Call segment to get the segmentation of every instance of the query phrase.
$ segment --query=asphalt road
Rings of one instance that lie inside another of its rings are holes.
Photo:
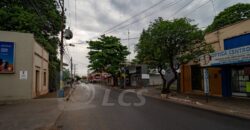
[[[76,88],[69,102],[64,105],[64,111],[58,119],[56,125],[61,127],[64,130],[250,130],[250,121],[202,110],[190,107],[172,103],[151,98],[145,96],[145,104],[143,104],[144,98],[138,97],[135,93],[127,92],[124,94],[117,90],[113,90],[107,89],[98,85],[87,84],[82,84]]]

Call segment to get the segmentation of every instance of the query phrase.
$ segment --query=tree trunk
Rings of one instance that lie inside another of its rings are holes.
[[[162,93],[165,93],[166,87],[166,81],[165,76],[166,75],[162,74],[162,68],[158,68],[158,72],[160,73],[163,83],[162,89]]]
[[[118,80],[117,76],[113,76],[115,75],[111,76],[113,77],[113,86],[118,86]]]
[[[178,76],[175,68],[174,67],[173,62],[170,62],[170,66],[171,70],[174,74],[174,76],[167,84],[166,92],[169,93],[170,91],[170,86],[175,82],[173,81],[177,80]]]

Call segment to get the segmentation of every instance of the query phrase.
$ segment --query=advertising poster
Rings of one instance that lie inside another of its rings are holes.
[[[4,42],[0,41],[0,73],[14,73],[14,56],[15,44],[12,42]]]

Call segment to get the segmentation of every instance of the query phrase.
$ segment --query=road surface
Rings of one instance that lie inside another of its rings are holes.
[[[159,100],[147,97],[145,97],[145,105],[143,99],[139,94],[139,98],[135,93],[128,92],[121,94],[121,91],[108,89],[99,85],[91,84],[82,84],[76,88],[69,102],[63,105],[64,111],[58,119],[56,125],[60,127],[64,130],[250,130],[250,121],[219,114],[190,107]]]

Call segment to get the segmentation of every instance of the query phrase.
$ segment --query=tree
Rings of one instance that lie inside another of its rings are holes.
[[[49,53],[49,72],[50,70],[49,77],[50,81],[49,82],[50,89],[56,87],[58,83],[57,82],[57,74],[59,70],[59,61],[57,57],[57,48],[60,41],[57,36],[60,31],[62,26],[61,23],[62,18],[60,12],[58,9],[57,0],[1,0],[0,5],[0,30],[11,31],[15,31],[27,33],[33,33],[35,38],[37,42],[43,46]]]
[[[66,81],[70,79],[70,73],[69,69],[65,69],[64,67],[63,72],[63,80]]]
[[[136,57],[140,63],[144,63],[148,65],[153,68],[157,68],[160,74],[163,81],[162,93],[169,93],[171,84],[178,78],[177,71],[179,69],[180,65],[186,63],[195,58],[201,55],[210,51],[210,47],[206,46],[204,39],[204,35],[202,30],[198,29],[197,25],[191,25],[190,20],[185,18],[175,19],[172,21],[168,20],[164,20],[161,18],[159,18],[149,25],[148,29],[142,31],[142,33],[140,37],[139,42],[136,46],[137,55]],[[167,84],[164,72],[169,67],[174,74],[174,77]]]
[[[129,52],[126,46],[124,46],[120,43],[120,39],[113,36],[107,36],[103,35],[95,41],[88,41],[90,52],[87,54],[90,56],[88,56],[90,64],[88,67],[92,70],[96,71],[97,72],[106,72],[111,74],[114,80],[114,85],[117,85],[117,79],[121,65],[121,64],[125,62],[126,57],[129,53]]]
[[[82,79],[79,75],[75,75],[75,77],[76,81],[80,81]]]
[[[227,8],[223,11],[218,14],[214,19],[213,23],[206,28],[206,33],[212,32],[217,30],[227,25],[233,24],[240,21],[249,19],[250,17],[250,4],[248,4],[238,3],[240,4],[236,4],[228,8]]]

